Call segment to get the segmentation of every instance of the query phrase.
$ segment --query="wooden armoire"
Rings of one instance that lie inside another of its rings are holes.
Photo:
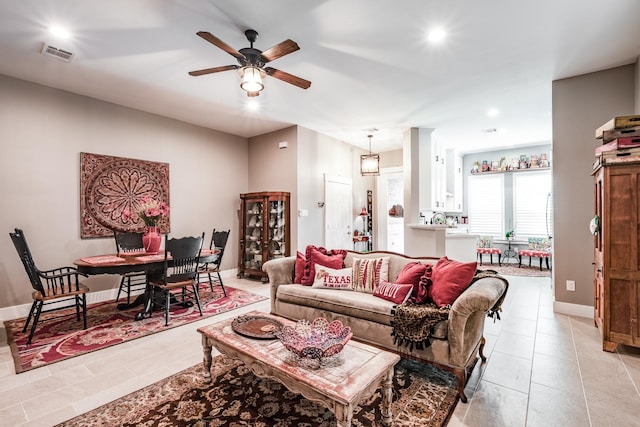
[[[603,341],[603,350],[613,352],[619,343],[640,348],[640,330],[639,326],[640,294],[640,158],[637,162],[632,161],[601,164],[594,169],[595,212],[600,229],[594,234],[594,285],[595,289],[594,316],[596,326],[600,329]]]

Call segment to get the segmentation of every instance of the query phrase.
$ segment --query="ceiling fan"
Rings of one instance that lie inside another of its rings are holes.
[[[264,51],[252,47],[258,36],[257,30],[249,29],[244,32],[247,39],[250,43],[250,47],[243,48],[238,51],[210,33],[205,31],[198,31],[197,35],[233,56],[237,59],[239,65],[227,65],[188,72],[192,76],[198,76],[230,70],[240,70],[241,78],[241,88],[246,91],[249,97],[257,96],[264,87],[262,79],[267,75],[304,89],[311,87],[311,82],[296,76],[271,67],[265,67],[265,64],[286,55],[299,50],[298,43],[288,39]]]

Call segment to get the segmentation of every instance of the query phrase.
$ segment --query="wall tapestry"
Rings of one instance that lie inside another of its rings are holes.
[[[80,180],[81,238],[113,237],[113,230],[142,232],[146,225],[138,215],[141,198],[146,197],[169,204],[169,163],[155,162],[87,153],[80,153]],[[170,220],[168,215],[159,224],[160,233],[170,233]]]

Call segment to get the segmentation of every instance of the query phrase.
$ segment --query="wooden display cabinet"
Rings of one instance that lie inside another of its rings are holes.
[[[259,278],[264,282],[268,281],[267,274],[262,271],[262,264],[271,259],[289,256],[290,252],[290,192],[256,192],[241,194],[239,245],[238,277],[246,276]]]
[[[640,348],[640,332],[638,323],[640,308],[640,213],[640,163],[631,163],[604,164],[597,167],[593,173],[594,178],[595,212],[598,218],[599,230],[594,236],[594,318],[596,326],[600,329],[603,341],[603,350],[613,352],[619,343]]]

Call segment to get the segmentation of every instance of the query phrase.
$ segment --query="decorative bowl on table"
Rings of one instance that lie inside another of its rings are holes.
[[[295,326],[284,326],[278,331],[275,334],[280,340],[284,346],[296,356],[302,359],[314,359],[319,361],[323,359],[339,354],[352,336],[351,328],[342,324],[338,319],[331,322],[324,318],[316,318],[312,323],[307,320],[301,320],[297,322]]]

